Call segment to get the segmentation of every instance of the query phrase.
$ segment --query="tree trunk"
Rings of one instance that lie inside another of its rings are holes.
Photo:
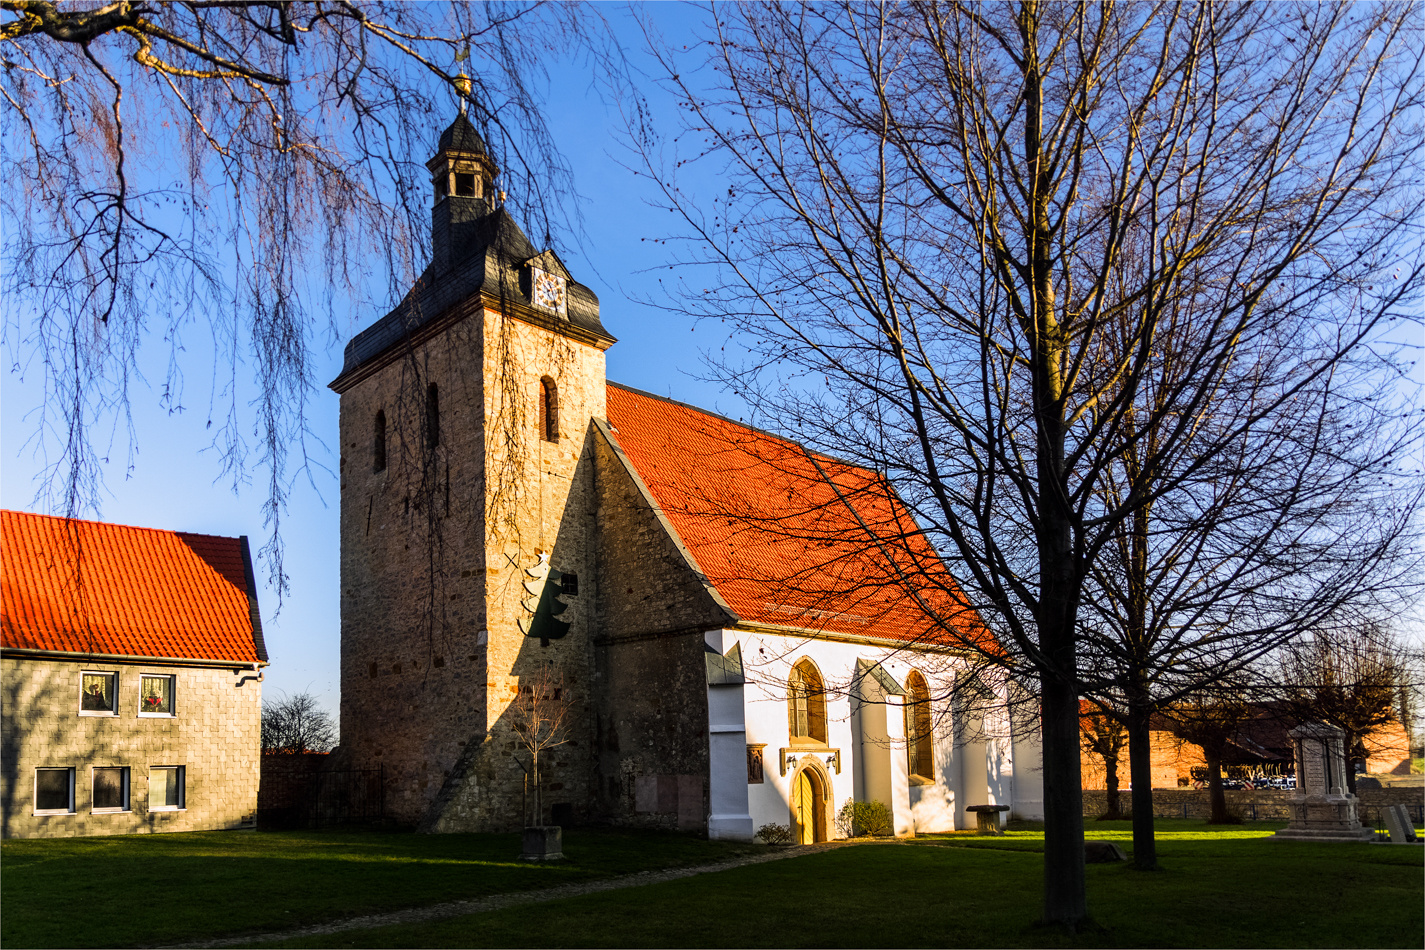
[[[1152,790],[1150,712],[1145,703],[1130,700],[1127,728],[1128,734],[1133,833],[1133,857],[1135,867],[1141,870],[1157,870]]]
[[[1061,926],[1074,932],[1087,921],[1083,840],[1083,811],[1081,765],[1079,750],[1079,700],[1073,685],[1047,675],[1041,682],[1043,694],[1043,761],[1045,824],[1044,894],[1043,923]]]
[[[1356,775],[1354,765],[1354,754],[1357,738],[1353,732],[1347,730],[1344,739],[1343,747],[1345,758],[1346,792],[1351,795],[1356,795]]]
[[[1116,750],[1103,755],[1105,766],[1106,796],[1106,810],[1102,818],[1106,820],[1122,820],[1118,771],[1119,756]]]
[[[1203,750],[1208,776],[1210,811],[1209,824],[1225,824],[1232,823],[1227,811],[1224,789],[1222,785],[1221,752],[1217,746],[1204,746]]]

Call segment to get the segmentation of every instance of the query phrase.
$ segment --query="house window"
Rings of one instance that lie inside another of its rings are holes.
[[[141,676],[139,716],[170,717],[174,715],[175,676],[169,675],[146,674]]]
[[[553,380],[548,376],[541,378],[539,396],[539,426],[540,438],[545,441],[558,443],[559,439],[558,428],[558,412],[557,389]]]
[[[91,807],[93,812],[98,813],[128,811],[130,806],[129,771],[128,767],[98,767],[93,769],[93,778]]]
[[[117,715],[117,684],[118,674],[114,672],[92,672],[86,671],[81,674],[80,715]]]
[[[37,768],[35,775],[34,814],[41,815],[70,814],[74,813],[74,780],[75,770],[71,768]]]
[[[932,720],[929,691],[924,677],[917,671],[911,671],[906,681],[907,691],[904,710],[909,771],[911,775],[930,781],[934,779],[932,735]]]
[[[384,471],[387,463],[386,440],[386,419],[384,410],[378,410],[374,423],[373,446],[373,471],[378,473]]]
[[[824,683],[814,664],[809,660],[802,660],[791,671],[788,684],[789,730],[792,742],[812,742],[825,744],[827,739]]]
[[[428,448],[434,450],[440,443],[439,406],[437,385],[432,383],[428,387],[426,405],[426,424]]]
[[[577,574],[566,572],[561,575],[561,594],[569,596],[577,596],[579,592],[578,578]]]
[[[179,810],[185,808],[185,768],[181,766],[167,766],[150,768],[148,807],[150,811],[163,810]]]
[[[463,197],[476,197],[476,176],[472,173],[464,173],[458,172],[454,174],[455,184],[455,195]]]

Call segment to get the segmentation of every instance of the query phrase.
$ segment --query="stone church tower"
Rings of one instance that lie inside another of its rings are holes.
[[[543,759],[546,811],[565,823],[586,817],[593,779],[594,473],[591,419],[605,417],[605,351],[615,340],[601,325],[596,295],[574,280],[553,251],[537,251],[501,206],[495,186],[496,167],[475,130],[462,114],[442,135],[431,160],[433,261],[401,304],[348,344],[342,374],[330,385],[340,396],[341,536],[341,753],[353,766],[385,768],[388,815],[428,830],[495,830],[520,825],[524,775],[509,708],[519,689],[547,676],[564,690],[573,710],[568,741]]]

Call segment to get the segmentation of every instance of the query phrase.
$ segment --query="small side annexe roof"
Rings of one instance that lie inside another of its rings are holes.
[[[7,653],[69,654],[241,665],[268,664],[247,537],[233,538],[127,526],[0,510],[0,644]]]

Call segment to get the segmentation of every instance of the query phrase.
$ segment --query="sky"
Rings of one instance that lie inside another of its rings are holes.
[[[686,316],[644,301],[658,299],[670,247],[657,242],[675,228],[672,214],[657,206],[650,180],[625,167],[632,159],[621,143],[622,122],[616,104],[604,101],[584,64],[548,63],[545,115],[555,140],[571,162],[582,202],[583,235],[559,251],[575,277],[600,296],[602,323],[620,340],[606,353],[609,379],[737,417],[747,409],[734,394],[704,380],[703,351],[716,351],[725,341],[716,325],[693,325]],[[100,517],[113,523],[250,538],[254,551],[267,541],[262,509],[266,494],[260,474],[236,491],[220,475],[220,462],[205,446],[212,352],[195,332],[184,351],[185,411],[171,412],[160,403],[168,351],[161,341],[152,341],[144,356],[152,386],[138,386],[131,399],[135,437],[130,468],[128,438],[122,429],[96,439],[106,463]],[[271,665],[266,674],[265,695],[271,698],[310,692],[334,715],[339,709],[339,496],[335,456],[338,397],[323,385],[338,375],[344,343],[383,314],[388,306],[372,306],[347,316],[337,341],[318,351],[317,389],[311,396],[309,425],[317,441],[308,446],[312,465],[294,484],[282,522],[290,590],[281,605],[258,564],[259,599]],[[33,439],[43,394],[36,368],[13,361],[0,376],[0,507],[49,513],[36,500],[39,474],[57,447]],[[676,102],[651,81],[657,70],[643,51],[643,37],[623,7],[602,6],[636,68],[646,71],[638,89],[647,97],[655,124],[670,132],[678,119]],[[675,48],[691,41],[702,13],[679,4],[649,4],[638,8]],[[695,168],[679,182],[694,195],[719,193],[715,169]],[[455,114],[431,118],[431,144]]]
[[[619,144],[622,122],[615,104],[604,101],[583,64],[550,62],[545,115],[556,142],[574,168],[576,186],[583,198],[583,236],[560,252],[575,278],[600,296],[602,323],[620,340],[607,353],[608,375],[612,380],[736,416],[743,407],[733,395],[696,378],[702,369],[700,350],[722,345],[713,329],[638,300],[659,296],[658,276],[665,249],[651,240],[668,235],[670,213],[650,206],[650,182],[624,166],[631,158]],[[261,508],[266,494],[260,473],[235,493],[212,451],[204,452],[212,352],[197,331],[184,340],[185,411],[170,412],[159,404],[168,351],[161,341],[150,341],[144,356],[149,384],[136,387],[131,400],[135,437],[130,470],[128,437],[122,429],[96,437],[100,456],[107,456],[99,517],[111,523],[249,538],[254,552],[267,540]],[[339,397],[324,385],[337,376],[346,340],[384,314],[386,307],[351,314],[336,344],[318,350],[317,391],[312,394],[309,422],[312,433],[326,444],[311,444],[309,477],[297,479],[281,522],[291,589],[280,606],[261,564],[255,564],[265,638],[271,661],[263,685],[267,699],[310,691],[334,716],[339,709],[339,496],[335,455]],[[43,394],[37,367],[21,365],[10,347],[0,388],[0,507],[53,514],[35,501],[41,472],[58,447],[34,440]],[[635,68],[653,69],[642,51],[643,36],[622,8],[604,7]],[[662,4],[643,8],[671,41],[692,27],[697,11]],[[674,122],[675,104],[650,81],[639,82],[657,121]],[[431,144],[455,115],[432,117]]]

